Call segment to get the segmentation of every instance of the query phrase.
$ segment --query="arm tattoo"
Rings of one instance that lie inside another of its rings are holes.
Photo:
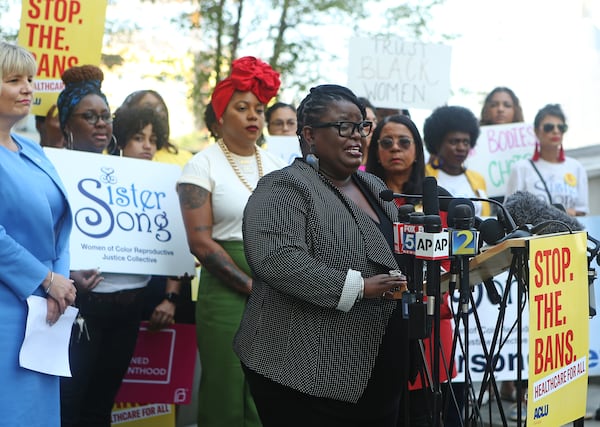
[[[180,204],[184,209],[192,209],[199,208],[205,204],[209,198],[210,194],[207,190],[200,187],[196,185],[190,184],[179,184],[178,189]]]
[[[205,257],[203,261],[204,266],[214,275],[220,279],[224,284],[236,291],[247,295],[249,291],[247,284],[249,278],[224,252],[215,252]]]

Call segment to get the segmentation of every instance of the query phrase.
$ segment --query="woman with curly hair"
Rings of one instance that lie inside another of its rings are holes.
[[[455,197],[472,197],[487,198],[485,178],[477,172],[466,168],[464,164],[471,150],[476,144],[479,133],[479,127],[478,120],[470,110],[459,106],[443,106],[437,108],[425,121],[423,130],[425,144],[430,156],[425,172],[427,176],[435,176],[439,185],[447,190]],[[476,216],[487,216],[491,214],[489,203],[483,202],[474,202]]]
[[[179,148],[170,141],[170,129],[168,108],[164,99],[157,91],[149,89],[135,91],[129,94],[123,102],[120,108],[150,108],[155,110],[164,123],[164,128],[166,135],[166,143],[155,153],[154,160],[162,163],[179,164],[182,168],[193,155],[191,152]]]

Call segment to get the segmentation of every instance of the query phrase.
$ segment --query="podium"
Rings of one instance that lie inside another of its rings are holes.
[[[496,381],[495,373],[506,329],[505,314],[513,286],[517,287],[516,301],[518,305],[515,319],[508,319],[517,335],[517,386],[522,387],[522,372],[527,367],[529,381],[528,390],[527,421],[532,424],[561,425],[584,417],[587,388],[587,359],[589,348],[587,237],[587,232],[574,232],[540,235],[511,239],[494,246],[484,248],[481,253],[469,260],[469,283],[472,288],[486,280],[508,271],[508,279],[504,287],[493,334],[489,342],[485,342],[476,306],[471,296],[472,315],[475,320],[485,359],[485,370],[479,395],[475,397],[469,371],[465,372],[465,382],[470,387],[471,413],[465,412],[464,425],[478,425],[482,417],[480,409],[484,391],[490,388],[495,395],[503,425],[507,425]],[[446,272],[441,278],[441,291],[448,291],[451,274]],[[529,305],[529,322],[527,331],[523,331],[524,311]],[[522,348],[523,338],[529,338],[529,345],[527,349]],[[460,335],[461,325],[459,321],[455,333],[455,338]],[[470,339],[466,338],[463,343],[467,353]]]

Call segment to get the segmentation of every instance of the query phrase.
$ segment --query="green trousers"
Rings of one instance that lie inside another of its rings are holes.
[[[198,399],[198,427],[260,427],[261,423],[242,370],[239,359],[232,349],[233,338],[237,331],[246,305],[247,297],[232,290],[203,268],[200,277],[196,314],[197,343],[200,357],[201,371]],[[242,242],[219,242],[232,258],[239,268],[252,275],[245,259]]]

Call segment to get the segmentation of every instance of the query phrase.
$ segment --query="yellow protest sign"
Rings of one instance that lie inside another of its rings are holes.
[[[107,0],[84,1],[80,0],[23,0],[18,44],[27,49],[35,56],[38,64],[38,72],[34,82],[34,96],[32,114],[45,116],[50,106],[56,102],[57,95],[64,88],[60,77],[64,71],[72,66],[89,64],[96,65],[100,64],[102,42],[104,29]]]
[[[113,405],[111,417],[111,426],[130,427],[175,427],[175,405],[171,404],[160,404],[156,403],[152,404],[122,403]]]
[[[589,326],[587,262],[587,232],[578,232],[571,234],[544,236],[529,241],[529,259],[530,263],[529,278],[529,374],[527,423],[533,425],[562,425],[585,416],[588,372]]]

